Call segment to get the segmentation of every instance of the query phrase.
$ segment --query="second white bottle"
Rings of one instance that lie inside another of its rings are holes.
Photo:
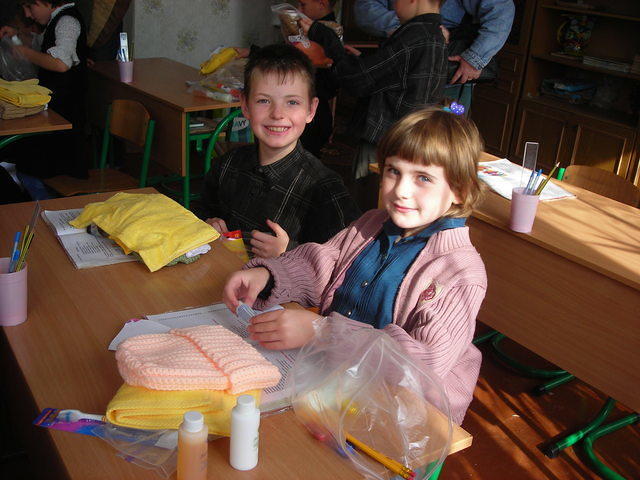
[[[230,463],[232,467],[238,470],[251,470],[257,465],[258,461],[259,428],[260,418],[260,410],[256,407],[254,397],[247,395],[242,395],[238,397],[236,406],[232,409],[231,416],[230,439]]]

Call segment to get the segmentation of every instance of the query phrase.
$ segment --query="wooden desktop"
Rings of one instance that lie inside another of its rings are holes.
[[[40,220],[28,260],[29,308],[27,321],[22,325],[4,328],[0,340],[0,353],[3,358],[3,385],[8,385],[3,394],[7,402],[16,434],[22,434],[36,478],[107,479],[157,479],[156,473],[132,465],[117,457],[113,448],[101,439],[31,426],[36,414],[45,407],[70,408],[90,413],[104,412],[107,404],[122,383],[113,354],[106,347],[127,319],[210,304],[218,300],[227,275],[241,267],[241,261],[218,242],[214,243],[212,252],[193,264],[170,267],[151,273],[140,263],[129,263],[79,270],[74,267],[48,226]],[[260,429],[260,460],[257,468],[249,472],[234,471],[228,464],[228,438],[209,443],[209,478],[277,479],[298,479],[302,473],[309,479],[355,479],[361,477],[350,465],[329,448],[314,439],[290,412],[263,417]],[[0,249],[9,251],[13,233],[27,224],[35,204],[31,202],[0,206]],[[90,202],[108,198],[111,193],[43,201],[43,209],[55,210],[81,207]],[[471,445],[471,436],[456,426],[451,453]]]

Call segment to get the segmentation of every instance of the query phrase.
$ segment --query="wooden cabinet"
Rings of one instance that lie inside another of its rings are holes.
[[[500,157],[506,157],[509,153],[513,126],[515,122],[517,105],[522,86],[535,4],[535,0],[514,0],[516,11],[511,33],[502,50],[496,55],[499,71],[497,80],[488,84],[478,84],[474,89],[472,104],[470,115],[478,127],[484,139],[486,151]]]
[[[557,160],[564,166],[571,164],[589,165],[611,171],[638,184],[640,177],[638,170],[638,136],[640,101],[640,74],[604,61],[613,60],[631,65],[635,55],[640,54],[640,3],[636,0],[590,0],[584,3],[589,7],[560,5],[554,0],[537,0],[534,23],[528,52],[526,69],[509,152],[513,161],[522,157],[524,141],[536,141],[540,143],[539,166],[548,171]],[[586,22],[593,23],[590,40],[582,50],[583,54],[601,62],[597,65],[581,56],[572,57],[562,54],[559,38],[567,22]],[[572,98],[565,94],[541,87],[545,80],[568,84],[590,84],[595,93],[592,98],[577,95]]]
[[[540,145],[538,161],[540,167],[547,171],[558,161],[563,168],[571,164],[589,165],[611,171],[628,178],[632,175],[633,153],[637,129],[593,118],[587,115],[556,108],[535,99],[525,99],[520,103],[517,126],[514,130],[514,146],[513,157],[522,158],[524,144],[528,141],[538,141]]]

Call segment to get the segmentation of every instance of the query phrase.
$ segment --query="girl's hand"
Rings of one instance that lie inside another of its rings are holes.
[[[308,33],[313,23],[314,22],[310,19],[306,18],[301,18],[298,20],[298,24],[302,30],[304,34],[308,37]]]
[[[232,274],[229,278],[223,290],[222,300],[231,311],[235,313],[240,301],[252,307],[258,295],[266,286],[270,277],[270,271],[263,267],[258,267],[239,271]]]
[[[227,233],[228,229],[224,220],[220,218],[216,217],[212,218],[210,218],[206,219],[206,223],[210,225],[220,233]]]
[[[252,238],[250,242],[252,246],[252,252],[257,256],[263,258],[275,258],[285,252],[289,242],[289,237],[286,231],[276,223],[268,219],[265,221],[274,233],[275,236],[268,233],[260,232],[256,230],[252,231]]]
[[[256,316],[251,319],[251,324],[248,328],[251,339],[258,341],[260,345],[268,349],[277,350],[283,350],[301,347],[310,341],[314,337],[315,333],[313,321],[321,319],[321,316],[307,310],[295,309],[283,309],[264,313]]]

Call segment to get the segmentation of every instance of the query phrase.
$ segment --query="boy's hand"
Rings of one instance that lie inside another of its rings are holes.
[[[289,241],[289,237],[286,231],[276,223],[268,219],[266,219],[267,224],[275,234],[275,236],[268,233],[260,232],[256,230],[252,230],[252,238],[250,242],[252,246],[252,251],[256,256],[264,258],[274,258],[285,252]]]
[[[361,51],[349,45],[345,44],[344,46],[344,50],[349,54],[356,56],[360,56],[362,53]]]
[[[240,301],[252,307],[258,295],[266,286],[270,277],[270,271],[263,267],[258,267],[239,271],[232,274],[229,278],[223,290],[222,300],[231,311],[235,313]]]
[[[0,28],[0,38],[5,38],[3,37],[7,36],[11,37],[18,34],[18,30],[16,28],[6,25],[1,27]]]
[[[301,347],[307,343],[314,337],[315,333],[313,325],[314,320],[322,318],[321,316],[307,310],[291,309],[283,309],[264,313],[256,316],[251,319],[251,324],[248,328],[251,339],[258,341],[260,345],[268,349],[277,350],[283,350]]]
[[[308,37],[308,33],[314,21],[308,18],[301,18],[298,20],[298,24],[302,30],[304,34]]]
[[[439,27],[442,33],[445,40],[445,44],[449,44],[450,32],[445,26],[441,25]]]
[[[458,55],[449,57],[448,58],[449,61],[454,61],[459,62],[459,66],[451,79],[449,83],[452,84],[458,83],[463,84],[469,81],[479,78],[481,70],[477,69],[472,66],[465,60],[461,56]]]
[[[248,48],[237,47],[233,47],[236,52],[237,52],[238,58],[248,58],[250,54],[250,49]]]
[[[224,220],[220,218],[216,217],[212,218],[210,218],[206,219],[206,223],[210,225],[214,228],[220,233],[227,233],[228,229]]]

